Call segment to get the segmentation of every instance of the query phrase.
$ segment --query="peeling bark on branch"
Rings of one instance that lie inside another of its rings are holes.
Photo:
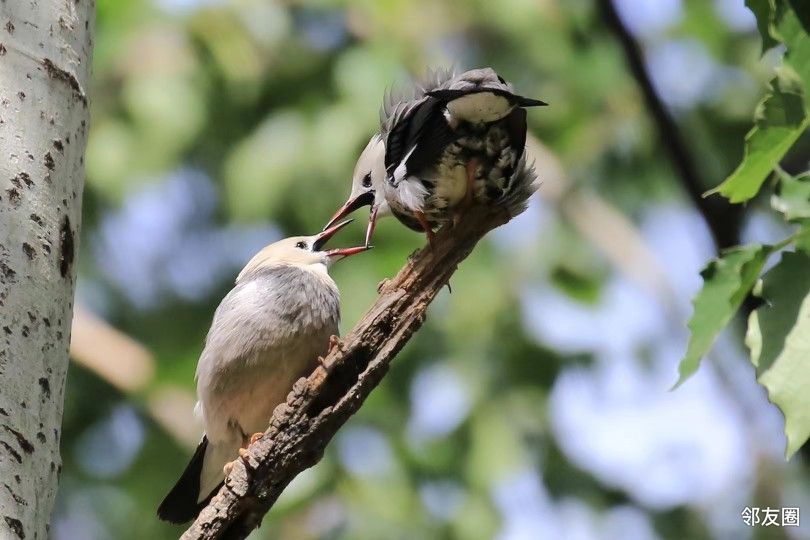
[[[59,452],[64,386],[68,363],[68,349],[75,280],[75,257],[81,214],[81,201],[84,178],[83,160],[89,116],[84,88],[89,78],[94,10],[93,0],[50,2],[0,0],[0,383],[0,539],[46,539],[61,463]]]
[[[475,207],[455,228],[445,227],[438,233],[433,249],[427,247],[413,254],[397,276],[382,283],[379,288],[380,296],[355,327],[345,337],[341,345],[330,352],[319,367],[307,378],[298,380],[284,404],[277,407],[265,436],[249,447],[247,457],[236,465],[218,493],[182,537],[183,540],[202,539],[242,539],[254,529],[288,484],[296,475],[319,461],[328,442],[351,415],[355,413],[386,372],[392,359],[424,322],[428,306],[477,243],[488,231],[509,221],[506,211],[495,212]]]

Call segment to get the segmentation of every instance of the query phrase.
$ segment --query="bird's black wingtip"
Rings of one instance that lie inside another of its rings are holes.
[[[548,103],[536,99],[519,96],[518,99],[517,104],[522,107],[544,106],[548,106]]]
[[[194,519],[209,500],[210,496],[204,501],[198,502],[200,487],[200,479],[205,453],[208,443],[207,437],[203,437],[190,461],[180,478],[158,507],[157,516],[161,520],[176,524],[186,523]]]
[[[470,93],[469,91],[460,90],[444,89],[437,89],[426,92],[425,95],[427,96],[441,101],[448,102],[461,97]]]

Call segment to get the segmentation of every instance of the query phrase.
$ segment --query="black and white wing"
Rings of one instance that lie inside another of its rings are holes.
[[[428,92],[447,87],[453,82],[456,73],[450,68],[440,68],[433,70],[428,70],[423,78],[412,82],[404,86],[396,88],[391,88],[386,91],[380,111],[380,134],[384,139],[394,126],[398,119],[408,114],[412,107],[417,106],[425,97]]]
[[[448,123],[444,113],[444,102],[430,97],[424,97],[411,106],[397,111],[393,117],[394,121],[387,135],[386,142],[385,164],[389,177],[394,179],[397,183],[411,175],[415,175],[435,165],[441,157],[444,150],[457,136]]]
[[[380,134],[386,145],[385,166],[390,176],[398,169],[401,179],[424,169],[435,163],[439,158],[445,146],[452,140],[453,134],[443,116],[443,105],[438,99],[427,97],[427,93],[452,84],[454,77],[453,69],[441,69],[429,70],[424,77],[397,91],[391,90],[386,94],[380,113]]]

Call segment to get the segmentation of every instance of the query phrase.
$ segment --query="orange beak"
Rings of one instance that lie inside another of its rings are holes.
[[[361,207],[373,205],[375,195],[374,191],[368,191],[350,199],[337,211],[324,228],[325,230],[331,227],[339,220],[350,214]]]

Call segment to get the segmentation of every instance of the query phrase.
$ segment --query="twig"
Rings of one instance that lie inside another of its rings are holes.
[[[696,164],[679,132],[677,125],[655,90],[645,66],[643,54],[641,49],[618,15],[612,0],[597,0],[597,4],[601,7],[606,22],[621,44],[630,70],[635,78],[642,91],[646,105],[658,129],[662,143],[676,171],[682,185],[704,219],[718,248],[725,248],[739,244],[739,230],[742,217],[742,207],[732,205],[720,197],[703,198],[703,194],[710,186],[701,179]]]
[[[509,221],[508,213],[476,207],[455,227],[443,227],[436,236],[433,248],[426,248],[413,254],[396,277],[381,284],[378,299],[339,346],[332,350],[311,375],[296,382],[285,403],[277,406],[265,436],[249,447],[247,456],[234,467],[221,489],[182,537],[182,540],[243,539],[254,529],[295,475],[319,462],[326,445],[336,432],[359,407],[384,376],[392,359],[424,322],[428,306],[476,244],[488,231]]]

